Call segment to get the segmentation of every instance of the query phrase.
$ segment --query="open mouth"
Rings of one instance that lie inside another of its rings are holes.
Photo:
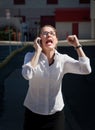
[[[50,39],[46,41],[47,46],[48,45],[50,45],[54,42]]]

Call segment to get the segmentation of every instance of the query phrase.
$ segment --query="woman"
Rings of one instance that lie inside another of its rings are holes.
[[[76,36],[77,35],[71,35],[67,37],[67,41],[75,48],[79,58],[79,60],[76,60],[72,58],[66,54],[60,54],[56,49],[58,42],[57,33],[55,28],[49,25],[44,25],[41,29],[39,37],[35,38],[34,44],[35,52],[29,52],[25,55],[23,67],[22,65],[22,73],[23,77],[27,80],[29,80],[29,88],[24,102],[25,110],[24,130],[30,130],[34,129],[45,130],[66,130],[68,126],[66,122],[64,113],[63,109],[64,107],[64,103],[62,93],[62,81],[64,74],[69,73],[81,74],[82,75],[90,74],[91,72],[90,60],[89,59],[85,54]]]

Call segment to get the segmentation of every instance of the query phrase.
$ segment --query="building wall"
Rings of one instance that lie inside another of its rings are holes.
[[[3,0],[0,0],[0,7],[9,8],[10,7],[11,8],[15,8],[13,7],[17,8],[21,7],[22,8],[56,8],[57,7],[58,8],[63,7],[61,8],[66,7],[89,7],[89,4],[81,4],[80,5],[79,0],[58,0],[58,4],[53,5],[49,5],[49,3],[47,6],[47,0],[25,0],[25,5],[14,5],[14,1],[13,3],[14,0],[7,0],[7,2]]]
[[[91,0],[90,9],[91,7],[91,18],[95,19],[95,0]]]
[[[68,8],[69,11],[69,8],[83,8],[87,7],[90,8],[90,4],[82,4],[78,1],[80,0],[58,0],[58,4],[53,4],[55,5],[49,4],[47,4],[47,0],[25,0],[25,4],[21,5],[15,5],[13,1],[15,0],[7,0],[7,2],[3,0],[0,0],[0,17],[6,17],[6,10],[7,8],[10,9],[11,17],[13,17],[15,16],[21,19],[20,17],[24,17],[26,22],[29,26],[29,30],[31,31],[33,30],[37,30],[37,26],[41,26],[39,24],[40,22],[41,24],[41,17],[44,16],[44,17],[51,16],[55,16],[56,14],[56,9],[67,8]],[[65,39],[65,38],[68,34],[72,34],[72,23],[75,21],[68,21],[64,22],[64,21],[59,22],[55,20],[54,26],[55,24],[58,31],[59,39]],[[91,38],[91,31],[89,31],[87,34],[87,28],[90,30],[91,30],[91,23],[89,20],[89,23],[87,23],[85,22],[84,24],[80,23],[78,23],[79,29],[79,38]],[[38,24],[39,25],[35,24],[35,23],[39,23]],[[82,26],[83,24],[84,26],[84,27]],[[89,24],[89,28],[88,27]]]
[[[58,31],[58,37],[60,40],[63,39],[65,40],[67,36],[73,34],[72,31],[72,24],[74,23],[70,22],[56,22],[56,27]],[[90,39],[91,37],[91,26],[90,22],[79,22],[78,25],[78,38],[83,39]]]
[[[11,12],[11,13],[13,17],[15,13],[16,14],[18,15],[20,12],[22,16],[23,15],[24,15],[28,17],[30,16],[30,12],[34,18],[35,15],[35,17],[39,17],[41,14],[48,15],[46,14],[51,15],[56,13],[54,12],[56,8],[70,8],[75,7],[75,8],[79,7],[77,8],[84,7],[88,7],[91,5],[89,4],[81,4],[80,5],[79,0],[58,0],[58,4],[53,4],[55,5],[49,4],[47,4],[47,0],[26,0],[25,4],[21,5],[15,5],[13,1],[15,0],[7,0],[7,2],[3,0],[0,0],[0,16],[3,16],[4,18],[5,14],[5,9],[9,8]]]
[[[56,28],[58,32],[58,36],[59,40],[64,39],[65,40],[68,35],[71,34],[72,34],[72,23],[70,22],[56,22]]]
[[[91,11],[90,15],[91,19],[91,38],[94,39],[95,39],[95,0],[91,0],[91,4],[90,5]]]
[[[79,38],[84,39],[85,38],[86,39],[90,39],[91,37],[91,23],[89,22],[80,22],[79,25]]]

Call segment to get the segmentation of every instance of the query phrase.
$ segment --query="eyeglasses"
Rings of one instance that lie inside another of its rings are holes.
[[[52,31],[48,32],[49,31],[43,31],[45,32],[41,32],[41,34],[47,36],[49,34],[53,36],[57,35],[56,34],[56,33]]]

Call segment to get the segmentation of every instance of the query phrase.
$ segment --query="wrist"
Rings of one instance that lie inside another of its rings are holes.
[[[82,48],[82,44],[81,46],[80,44],[76,46],[75,49],[76,50],[80,48]]]
[[[36,56],[37,55],[40,55],[41,53],[41,51],[35,51]]]

